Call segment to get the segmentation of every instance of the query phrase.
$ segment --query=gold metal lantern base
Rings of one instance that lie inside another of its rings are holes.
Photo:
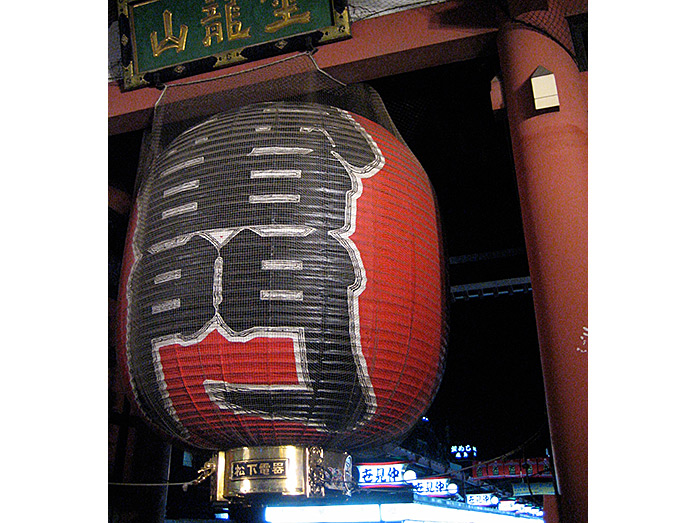
[[[340,494],[348,494],[354,484],[352,469],[352,457],[344,452],[328,451],[316,446],[308,447],[286,445],[286,446],[242,447],[218,452],[209,463],[216,466],[211,478],[211,501],[222,502],[252,494],[277,494],[295,496],[320,497],[332,492]]]

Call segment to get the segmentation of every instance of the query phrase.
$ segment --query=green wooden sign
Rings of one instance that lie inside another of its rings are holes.
[[[346,0],[119,0],[119,12],[125,89],[153,85],[235,64],[299,50],[306,50],[316,46],[350,37]]]

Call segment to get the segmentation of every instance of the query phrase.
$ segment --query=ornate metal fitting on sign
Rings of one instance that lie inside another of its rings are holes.
[[[308,449],[308,496],[323,496],[325,492],[326,473],[323,467],[323,452],[321,448],[316,446]]]
[[[346,453],[341,453],[326,451],[320,447],[314,446],[307,449],[308,459],[308,496],[324,496],[327,490],[337,491],[349,495],[354,485],[352,469],[353,469],[351,456]]]
[[[193,485],[197,485],[201,483],[206,479],[214,474],[217,470],[217,466],[215,456],[207,461],[198,471],[198,476],[193,480],[187,483],[182,486],[184,491],[186,491],[188,487]]]

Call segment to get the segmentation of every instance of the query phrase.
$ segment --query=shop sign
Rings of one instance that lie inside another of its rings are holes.
[[[450,452],[451,458],[456,460],[463,459],[469,459],[477,457],[477,447],[470,445],[451,445]]]
[[[241,63],[299,50],[309,50],[319,45],[350,38],[348,14],[345,0],[118,0],[122,58],[124,69],[124,88],[128,89],[157,84]]]
[[[466,494],[466,503],[470,505],[483,506],[498,505],[499,499],[495,494],[491,493],[480,493],[478,494]]]
[[[416,479],[407,482],[413,486],[413,492],[421,495],[432,496],[447,496],[457,492],[457,486],[453,483],[451,487],[449,478],[442,477],[440,478]]]
[[[404,477],[404,473],[407,463],[403,462],[390,462],[388,463],[366,463],[357,465],[358,473],[358,486],[363,487],[390,486],[401,486],[405,484]]]
[[[513,492],[513,496],[519,497],[538,495],[554,495],[556,494],[554,486],[552,482],[532,482],[530,483],[512,484]]]
[[[237,461],[231,463],[231,481],[247,479],[286,478],[287,459],[278,459],[276,460],[259,460]]]
[[[473,479],[496,479],[532,477],[537,478],[552,478],[550,464],[548,458],[532,458],[525,460],[513,460],[487,463],[475,462],[472,472]]]

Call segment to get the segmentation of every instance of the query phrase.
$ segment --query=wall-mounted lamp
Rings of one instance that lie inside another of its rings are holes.
[[[535,110],[539,112],[546,112],[559,110],[560,103],[554,74],[542,66],[538,66],[532,75],[531,81]]]

